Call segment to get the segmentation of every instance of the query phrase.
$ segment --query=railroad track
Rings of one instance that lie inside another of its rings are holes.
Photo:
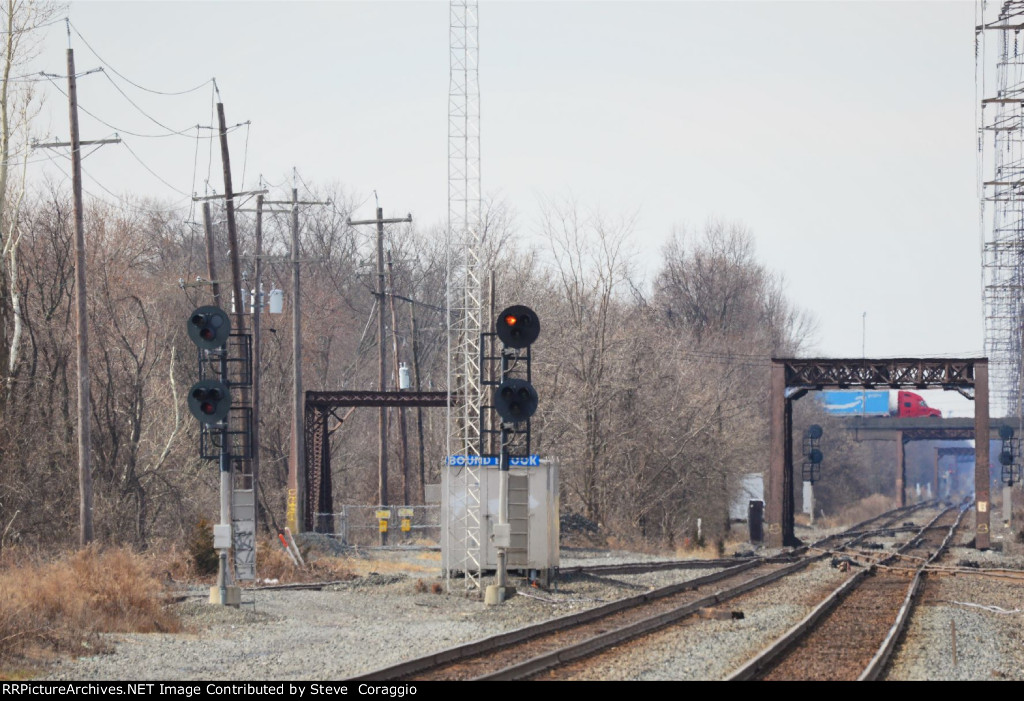
[[[721,569],[755,560],[757,557],[733,558],[676,560],[662,561],[644,561],[596,565],[584,565],[560,568],[558,574],[559,578],[563,578],[578,575],[605,576],[620,574],[634,574],[681,569]]]
[[[860,571],[835,590],[804,619],[730,676],[730,680],[875,680],[884,668],[908,619],[912,601],[920,585],[923,570],[944,551],[967,511],[949,506],[895,553]]]
[[[581,659],[610,647],[662,628],[681,619],[787,576],[826,556],[828,552],[808,553],[809,548],[820,548],[834,541],[846,541],[831,549],[836,550],[859,542],[873,529],[884,529],[925,505],[916,505],[891,512],[857,525],[849,532],[828,537],[814,544],[796,549],[788,557],[750,559],[705,576],[606,604],[586,611],[546,621],[411,660],[357,677],[352,680],[486,680],[524,679],[566,663]],[[648,567],[659,563],[630,563],[615,566],[621,572],[650,571],[623,567]],[[594,568],[581,568],[581,572],[593,572]]]
[[[577,575],[608,576],[618,574],[633,574],[680,569],[719,569],[765,558],[745,557],[659,561],[645,561],[598,565],[581,565],[559,569],[559,577],[563,578]],[[892,524],[905,518],[910,514],[935,502],[931,501],[900,508],[869,519],[852,527],[841,533],[827,536],[808,546],[795,549],[792,554],[802,553],[808,548],[828,547],[829,543],[838,540],[847,540],[845,544],[838,547],[849,547],[868,537],[916,530],[916,527],[906,526],[893,527]],[[792,562],[792,555],[764,560],[770,562]]]

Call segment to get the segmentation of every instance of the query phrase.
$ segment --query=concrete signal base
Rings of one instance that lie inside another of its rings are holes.
[[[241,600],[241,589],[237,586],[229,586],[224,589],[224,596],[222,601],[222,591],[220,587],[214,586],[210,588],[209,603],[214,604],[232,606],[236,607],[240,606]]]
[[[510,586],[501,587],[497,585],[488,585],[485,590],[484,603],[489,606],[497,605],[514,596],[516,592],[515,588]]]

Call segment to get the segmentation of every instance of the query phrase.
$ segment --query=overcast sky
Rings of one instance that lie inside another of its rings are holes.
[[[710,217],[744,225],[754,234],[761,260],[785,277],[790,297],[818,319],[813,351],[832,356],[982,355],[983,339],[975,132],[974,2],[485,2],[479,10],[483,185],[485,193],[507,200],[524,237],[536,232],[540,199],[571,195],[611,217],[636,212],[637,265],[649,283],[657,269],[660,249],[673,228],[700,229]],[[106,63],[137,84],[166,93],[204,85],[187,95],[165,96],[142,92],[111,72],[79,78],[79,104],[109,124],[82,113],[82,139],[97,139],[119,131],[126,145],[102,147],[85,160],[87,192],[106,198],[131,190],[184,203],[210,173],[214,188],[223,190],[218,155],[194,135],[145,138],[211,122],[211,76],[216,78],[229,124],[252,121],[230,137],[235,189],[255,187],[257,175],[286,186],[294,166],[306,182],[337,182],[365,203],[356,216],[372,217],[374,189],[388,215],[410,212],[422,226],[442,225],[447,211],[448,2],[72,2],[69,12],[78,73]],[[50,27],[38,68],[63,75],[68,36],[62,24]],[[48,134],[67,139],[66,100],[53,84],[39,83],[49,103]],[[64,177],[66,161],[33,163],[33,174]]]

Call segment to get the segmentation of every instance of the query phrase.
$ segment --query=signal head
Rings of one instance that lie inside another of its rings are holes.
[[[1009,440],[1013,438],[1014,434],[1014,430],[1012,427],[1003,425],[999,429],[999,435],[1002,440]]]
[[[528,307],[521,305],[514,305],[504,310],[498,317],[495,326],[498,337],[506,347],[519,349],[528,347],[539,337],[540,327],[539,320],[534,312]]]
[[[510,422],[518,422],[527,420],[535,413],[538,403],[538,396],[532,384],[524,380],[518,379],[507,379],[495,389],[493,400],[494,407],[503,419]]]
[[[218,349],[224,347],[230,335],[231,325],[228,315],[221,309],[215,306],[204,306],[196,309],[189,317],[187,324],[188,333],[191,340],[199,347],[208,350]]]
[[[816,424],[813,424],[807,428],[807,437],[813,440],[817,440],[821,438],[823,434],[823,430],[821,426]]]
[[[227,417],[231,403],[230,392],[225,384],[216,380],[204,380],[195,384],[190,388],[188,398],[188,406],[191,413],[203,424],[211,425],[221,422]]]
[[[816,465],[821,463],[823,460],[823,454],[821,450],[816,448],[809,451],[808,458],[809,462]]]

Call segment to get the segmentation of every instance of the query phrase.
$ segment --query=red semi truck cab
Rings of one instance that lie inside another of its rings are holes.
[[[929,407],[921,396],[913,392],[900,390],[896,393],[897,404],[896,411],[892,412],[894,416],[905,417],[941,417],[941,411],[937,409]]]

